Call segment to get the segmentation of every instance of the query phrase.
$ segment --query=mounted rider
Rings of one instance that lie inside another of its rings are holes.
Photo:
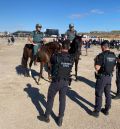
[[[42,31],[41,33],[42,25],[38,24],[36,24],[36,30],[33,31],[31,35],[32,36],[29,36],[28,40],[32,45],[33,43],[33,50],[34,62],[36,65],[37,57],[38,56],[36,56],[38,51],[41,47],[43,43],[44,41],[45,43],[44,34]]]
[[[70,40],[71,43],[77,34],[77,32],[74,28],[74,24],[69,24],[69,29],[66,31],[65,36],[66,39]]]

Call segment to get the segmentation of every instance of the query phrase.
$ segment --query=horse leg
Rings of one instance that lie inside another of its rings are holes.
[[[80,55],[82,55],[82,45],[81,43],[80,50]]]
[[[81,59],[80,55],[82,55],[82,52],[80,47],[79,58],[80,61]]]
[[[24,74],[25,77],[28,77],[29,76],[28,73],[27,65],[28,59],[29,58],[27,52],[27,48],[25,46],[24,49],[22,59],[21,64],[23,67],[25,71]]]
[[[32,77],[31,69],[33,61],[31,58],[29,65],[29,77]]]
[[[24,65],[25,71],[24,76],[27,77],[29,76],[27,66],[28,59],[24,59],[26,58],[22,59],[24,60]]]
[[[78,61],[79,60],[75,59],[75,77],[77,82],[77,77],[78,65]]]
[[[49,63],[47,63],[48,67],[48,78],[50,81],[51,77],[51,75],[50,77],[51,73],[51,64]]]
[[[43,65],[44,65],[41,61],[40,66],[40,72],[38,80],[38,86],[41,78],[42,77],[44,76],[42,76],[43,70]]]
[[[86,48],[86,57],[88,54],[88,50],[87,52],[88,48]]]
[[[41,62],[40,65],[40,77],[43,78],[44,78],[43,75],[43,71],[44,63]]]

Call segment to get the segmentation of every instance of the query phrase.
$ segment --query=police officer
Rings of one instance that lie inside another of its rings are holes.
[[[44,37],[44,33],[42,32],[41,31],[42,25],[38,24],[36,24],[36,30],[32,32],[32,35],[28,38],[28,42],[29,40],[31,44],[32,43],[34,45],[33,48],[34,62],[36,64],[37,57],[36,56],[37,53],[39,48],[41,47],[43,41],[45,41]]]
[[[119,54],[117,59],[116,72],[116,80],[117,92],[115,97],[112,98],[115,99],[120,99],[120,54]]]
[[[60,53],[55,54],[51,59],[52,68],[51,72],[52,78],[52,82],[50,86],[48,91],[47,104],[45,115],[39,117],[41,118],[38,118],[42,121],[44,121],[48,123],[49,122],[50,122],[49,116],[50,116],[52,110],[53,104],[54,99],[57,92],[59,92],[59,115],[57,121],[58,126],[62,126],[63,118],[65,109],[66,101],[66,94],[69,83],[69,79],[71,70],[73,65],[74,60],[72,56],[68,53],[69,44],[64,42],[63,46],[62,47],[62,52]]]
[[[114,69],[114,67],[116,63],[116,57],[114,53],[109,50],[109,42],[106,40],[101,43],[102,54],[101,52],[96,58],[95,61],[96,78],[97,80],[96,79],[95,94],[95,108],[91,115],[93,115],[95,117],[99,117],[99,112],[102,111],[105,115],[108,115],[109,114],[109,110],[111,107],[111,95],[110,93],[111,89],[111,85],[112,73]],[[101,111],[102,104],[102,98],[103,92],[105,93],[106,101],[105,107],[104,109],[103,107]]]
[[[65,34],[66,39],[69,39],[70,41],[71,43],[77,34],[77,32],[74,28],[74,24],[69,24],[69,28]]]

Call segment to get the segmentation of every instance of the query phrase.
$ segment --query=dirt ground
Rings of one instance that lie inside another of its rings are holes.
[[[21,60],[23,49],[24,44],[26,43],[26,39],[17,39],[14,45],[7,45],[7,39],[0,39],[0,129],[55,129],[59,128],[56,123],[54,119],[58,114],[59,98],[58,93],[55,98],[53,110],[54,114],[52,115],[51,120],[49,124],[39,121],[38,117],[45,109],[48,87],[49,87],[49,81],[41,79],[41,84],[38,86],[33,78],[28,78],[23,76],[23,70],[20,65],[21,64]],[[82,60],[79,61],[79,68],[78,77],[79,79],[76,83],[74,80],[74,75],[73,77],[72,85],[67,94],[67,99],[65,115],[63,123],[62,129],[120,129],[120,100],[112,100],[112,107],[110,111],[110,116],[104,116],[101,112],[99,118],[95,118],[89,115],[89,112],[94,109],[95,93],[95,84],[93,60],[96,55],[101,51],[99,47],[91,47],[88,52],[90,54],[86,57],[85,54],[84,47],[82,50],[83,55],[81,56]],[[39,73],[39,65],[32,67],[32,73],[35,78],[37,78]],[[115,74],[112,81],[112,91],[116,93]],[[47,74],[44,70],[44,76],[46,80],[47,78]],[[104,96],[103,98],[103,108],[104,106]],[[118,54],[117,50],[115,54]],[[72,73],[74,74],[74,68]],[[114,93],[111,94],[114,95]]]

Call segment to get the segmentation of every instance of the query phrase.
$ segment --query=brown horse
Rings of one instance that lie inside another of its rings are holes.
[[[62,46],[58,43],[60,42],[58,42],[54,41],[56,42],[51,42],[42,46],[38,52],[37,55],[37,59],[40,63],[40,71],[39,78],[37,83],[39,84],[40,79],[42,76],[43,68],[44,64],[47,64],[48,68],[48,77],[50,80],[50,71],[51,67],[50,60],[52,55],[57,52],[60,51],[61,47]],[[25,76],[32,76],[31,71],[32,64],[34,60],[33,59],[33,45],[31,44],[26,44],[23,51],[22,63],[21,63],[24,68],[25,66],[26,71],[25,69]],[[27,72],[27,68],[28,60],[30,58],[29,68],[29,72]]]
[[[69,53],[74,55],[75,68],[75,72],[76,82],[77,80],[77,76],[78,66],[79,60],[81,53],[81,49],[83,44],[82,39],[83,36],[79,36],[77,35],[74,39],[70,45]]]

